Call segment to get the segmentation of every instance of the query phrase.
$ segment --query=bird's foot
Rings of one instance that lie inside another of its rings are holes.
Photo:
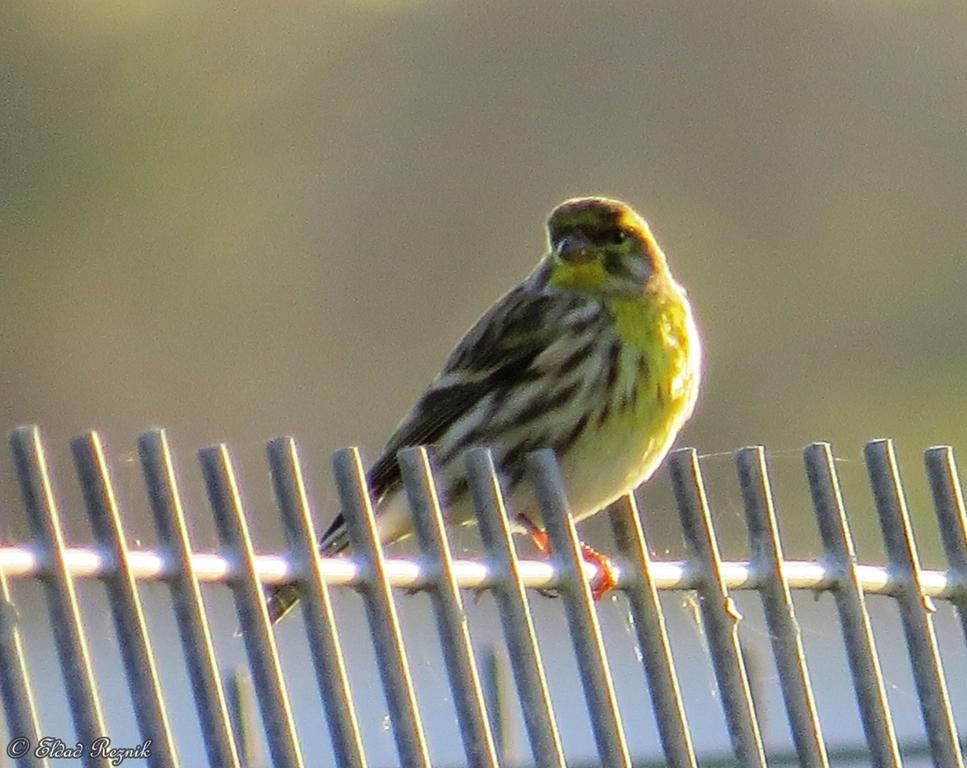
[[[591,585],[592,596],[595,601],[599,601],[617,586],[617,569],[609,558],[588,545],[580,541],[580,548],[582,559],[596,567],[597,573]],[[546,557],[552,553],[547,533],[530,524],[528,528],[528,533],[534,546]],[[538,592],[547,597],[557,597],[557,592],[542,589]]]
[[[551,551],[550,544],[548,536],[545,531],[540,530],[526,519],[522,517],[522,520],[527,520],[526,528],[532,543],[539,552],[546,557],[550,557]],[[537,592],[544,597],[555,599],[559,597],[559,593],[554,588],[538,588]]]
[[[527,531],[533,544],[542,555],[549,556],[551,553],[551,549],[548,535],[545,531],[537,529]]]
[[[592,598],[598,602],[618,585],[617,570],[613,562],[606,556],[586,544],[581,543],[581,552],[583,560],[597,567],[597,574],[591,586]]]

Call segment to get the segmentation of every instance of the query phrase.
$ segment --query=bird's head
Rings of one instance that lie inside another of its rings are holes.
[[[547,225],[549,243],[550,283],[560,287],[608,296],[640,296],[650,283],[665,276],[667,269],[664,256],[654,239],[646,222],[629,206],[619,201],[598,197],[568,199],[550,213]]]

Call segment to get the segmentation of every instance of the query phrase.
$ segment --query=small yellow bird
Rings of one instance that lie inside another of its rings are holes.
[[[554,449],[577,521],[595,513],[651,477],[694,409],[701,377],[701,342],[684,289],[674,279],[645,221],[629,206],[613,199],[591,197],[568,200],[554,209],[547,222],[548,252],[530,275],[501,298],[461,339],[438,375],[397,429],[367,476],[384,544],[410,535],[412,527],[396,452],[409,446],[432,445],[436,479],[449,524],[474,522],[462,454],[474,445],[490,447],[518,527],[531,534],[539,548],[548,549],[536,497],[525,477],[525,455],[540,448]],[[295,585],[282,585],[269,590],[269,616],[276,622],[300,598]],[[342,553],[350,543],[340,514],[322,537],[322,554]],[[598,597],[615,584],[606,558],[585,547],[585,557],[601,565],[595,591]]]

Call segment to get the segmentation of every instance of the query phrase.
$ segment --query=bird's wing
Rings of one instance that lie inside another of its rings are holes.
[[[533,365],[535,358],[561,335],[561,319],[579,298],[572,298],[524,283],[509,292],[490,309],[464,336],[448,358],[441,372],[393,434],[380,457],[368,473],[370,492],[377,502],[402,484],[397,454],[404,447],[434,444],[488,396],[497,401],[507,392],[542,375]],[[346,547],[343,518],[340,513],[322,537],[323,551],[334,552]],[[475,432],[468,427],[466,438],[473,438]]]

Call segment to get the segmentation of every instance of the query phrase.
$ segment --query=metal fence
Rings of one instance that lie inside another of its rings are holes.
[[[306,636],[337,766],[367,766],[330,591],[353,586],[363,598],[400,764],[412,768],[432,764],[396,609],[404,590],[426,590],[431,598],[467,765],[494,767],[502,763],[494,702],[489,707],[462,601],[466,590],[491,592],[496,600],[534,765],[547,768],[564,766],[566,761],[526,589],[555,590],[565,612],[601,766],[632,766],[624,727],[647,714],[619,712],[611,666],[588,583],[595,570],[584,562],[553,454],[540,450],[528,460],[554,554],[546,561],[518,560],[491,457],[483,448],[468,453],[467,468],[484,550],[483,560],[453,559],[426,451],[410,448],[399,455],[422,557],[412,560],[383,558],[358,451],[345,449],[334,456],[335,478],[352,542],[352,558],[317,558],[315,529],[295,442],[285,437],[269,442],[267,460],[290,549],[282,555],[255,555],[230,453],[223,444],[199,452],[200,462],[221,545],[218,554],[193,552],[168,440],[161,430],[140,436],[139,453],[161,546],[157,552],[129,549],[102,442],[95,432],[72,441],[72,452],[96,542],[93,547],[68,547],[40,433],[32,426],[13,431],[11,445],[31,532],[30,542],[0,548],[0,685],[10,740],[6,752],[21,765],[49,765],[35,748],[43,737],[24,653],[25,625],[11,599],[10,579],[34,579],[42,582],[69,706],[85,765],[109,766],[111,755],[91,755],[91,746],[107,733],[75,582],[98,578],[106,587],[134,712],[153,767],[198,764],[179,760],[137,582],[162,581],[170,593],[210,765],[244,766],[245,740],[230,716],[199,583],[225,583],[231,588],[273,766],[283,768],[317,764],[303,754],[262,592],[263,583],[301,582]],[[695,590],[734,756],[718,763],[765,767],[767,760],[738,633],[741,618],[731,592],[754,589],[761,597],[797,763],[825,767],[832,762],[818,716],[790,590],[829,591],[833,594],[867,747],[854,755],[875,766],[900,766],[901,755],[864,599],[869,594],[888,595],[899,608],[930,757],[937,766],[962,766],[962,744],[956,732],[932,620],[935,598],[953,603],[967,638],[967,517],[953,453],[947,446],[926,451],[926,467],[950,569],[934,572],[921,569],[892,444],[879,440],[866,445],[865,457],[889,563],[883,567],[857,564],[830,446],[816,443],[805,449],[805,467],[825,553],[815,561],[784,560],[763,448],[742,448],[736,458],[752,557],[747,563],[721,560],[697,453],[679,449],[668,461],[688,554],[686,561],[653,561],[633,496],[607,510],[617,545],[618,587],[627,600],[667,766],[698,765],[659,598],[660,590]]]

